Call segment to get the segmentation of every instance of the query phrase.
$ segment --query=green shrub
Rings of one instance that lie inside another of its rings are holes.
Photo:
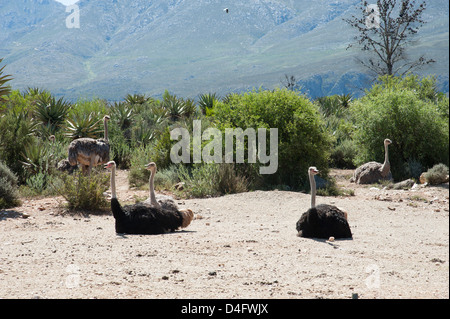
[[[54,186],[56,190],[68,203],[68,208],[71,210],[79,210],[96,211],[101,209],[107,207],[108,202],[107,202],[103,193],[107,191],[109,187],[110,174],[103,172],[97,172],[93,170],[90,176],[85,176],[82,172],[77,172],[71,175],[65,173],[61,174],[61,178],[60,182],[56,182]]]
[[[163,169],[169,167],[172,163],[170,156],[170,151],[172,147],[176,142],[170,139],[170,130],[168,126],[163,132],[158,140],[155,141],[155,145],[151,149],[149,153],[149,159],[157,164],[159,169]]]
[[[448,181],[449,170],[448,166],[445,165],[441,163],[435,165],[425,173],[425,178],[428,183],[432,185],[437,185]]]
[[[184,166],[179,166],[179,174],[181,181],[185,183],[184,191],[189,199],[191,197],[196,198],[201,198],[209,196],[213,197],[221,195],[216,189],[217,177],[217,165],[213,164],[205,164],[203,165],[196,165],[190,170]]]
[[[316,166],[326,173],[328,169],[328,164],[331,142],[331,138],[325,129],[321,117],[316,108],[309,99],[295,92],[284,89],[278,89],[273,91],[256,91],[243,94],[234,94],[228,95],[224,102],[218,102],[215,106],[215,117],[218,123],[218,127],[222,129],[229,128],[252,128],[256,129],[261,128],[278,128],[278,171],[274,174],[260,176],[263,180],[266,187],[272,185],[287,185],[293,189],[307,189],[309,184],[307,173],[308,166]],[[253,180],[256,176],[246,176]],[[248,172],[255,171],[249,168]]]
[[[414,178],[415,180],[419,180],[420,176],[423,171],[423,167],[421,163],[415,159],[413,158],[410,159],[409,158],[405,164],[405,168],[406,176],[411,177],[409,178]]]
[[[4,163],[0,162],[0,209],[8,208],[16,206],[20,204],[18,197],[17,187],[18,179],[15,175]]]
[[[149,183],[150,170],[145,169],[145,165],[150,162],[150,155],[151,147],[138,147],[133,150],[131,155],[130,166],[130,171],[128,176],[129,182],[130,187],[140,187]]]
[[[248,191],[248,183],[246,178],[236,172],[233,164],[195,164],[190,170],[184,166],[180,166],[178,170],[178,175],[181,181],[185,183],[184,187],[184,191],[188,197],[200,198],[217,196]]]
[[[154,180],[155,188],[155,189],[160,190],[171,190],[175,184],[176,184],[181,181],[180,180],[178,170],[178,166],[172,165],[171,166],[165,169],[159,170],[159,168]]]
[[[443,163],[448,164],[449,158],[449,125],[447,121],[439,112],[434,102],[427,100],[423,100],[417,91],[404,88],[385,88],[381,90],[375,85],[372,91],[367,92],[367,95],[352,104],[351,109],[356,127],[354,138],[359,151],[354,164],[360,165],[365,162],[372,161],[384,162],[384,156],[383,139],[390,138],[393,142],[389,147],[389,158],[391,166],[391,171],[395,180],[402,180],[408,178],[408,161],[414,160],[418,162],[424,167],[430,167],[437,163]]]
[[[331,149],[330,166],[338,168],[354,168],[353,161],[356,155],[357,151],[355,144],[353,143],[352,136],[354,127],[351,118],[351,114],[349,110],[350,103],[352,99],[351,95],[347,94],[348,95],[337,95],[322,97],[315,100],[315,103],[318,107],[320,112],[323,116],[325,127],[332,137],[332,145]]]
[[[358,151],[354,143],[351,139],[346,139],[333,148],[330,159],[332,167],[341,168],[348,168],[346,169],[356,168],[353,162],[355,158]]]
[[[45,189],[47,185],[47,180],[46,175],[40,172],[36,174],[29,177],[26,182],[27,186],[33,191],[37,194],[42,194]]]
[[[35,136],[37,124],[32,119],[28,111],[20,110],[22,111],[15,110],[7,112],[4,116],[0,117],[0,161],[3,161],[16,175],[22,183],[26,178],[24,169],[21,162],[23,158],[25,147],[37,141]]]
[[[217,171],[218,178],[217,189],[220,194],[228,194],[239,193],[248,191],[249,184],[248,179],[244,176],[240,175],[235,169],[233,164],[219,164],[218,167],[218,173]]]

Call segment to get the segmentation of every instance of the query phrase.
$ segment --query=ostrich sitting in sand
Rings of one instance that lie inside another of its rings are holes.
[[[320,172],[314,167],[310,167],[308,171],[311,188],[311,207],[309,210],[302,214],[296,225],[299,237],[316,238],[329,239],[330,237],[339,238],[352,238],[352,236],[349,225],[347,221],[347,214],[335,206],[325,204],[315,205],[316,189],[316,184],[313,176]]]
[[[358,184],[371,184],[379,182],[381,180],[392,180],[392,175],[390,171],[390,166],[388,154],[388,146],[393,142],[389,139],[384,139],[385,156],[385,160],[383,164],[374,161],[366,163],[358,167],[355,171],[353,177],[349,180]]]
[[[80,138],[75,140],[70,143],[68,150],[68,160],[71,166],[77,165],[78,163],[82,165],[82,172],[90,174],[92,167],[108,162],[109,160],[110,147],[108,139],[107,121],[111,118],[107,115],[103,117],[104,129],[104,138],[97,139],[89,138]]]
[[[178,229],[187,227],[193,219],[194,215],[190,209],[173,212],[174,211],[166,211],[141,203],[133,205],[127,205],[122,207],[118,201],[116,193],[115,178],[116,163],[113,161],[109,161],[104,167],[111,170],[111,208],[115,221],[115,227],[116,233],[135,234],[161,234],[174,231]]]
[[[165,195],[160,194],[156,195],[154,188],[154,178],[156,174],[157,168],[156,164],[154,162],[150,162],[144,167],[150,171],[149,185],[150,187],[149,193],[149,198],[142,203],[147,204],[151,206],[165,210],[172,211],[178,211],[177,205],[172,197]]]

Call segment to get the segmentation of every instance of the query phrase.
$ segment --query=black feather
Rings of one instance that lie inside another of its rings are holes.
[[[133,205],[127,205],[122,208],[116,197],[111,200],[111,208],[115,221],[115,228],[117,233],[136,234],[161,234],[174,231],[182,226],[183,218],[180,212],[166,211],[140,203]]]
[[[312,208],[311,208],[301,216],[296,225],[296,228],[300,237],[329,239],[329,237],[340,238],[352,238],[352,234],[348,223],[343,212],[335,206],[322,204]]]

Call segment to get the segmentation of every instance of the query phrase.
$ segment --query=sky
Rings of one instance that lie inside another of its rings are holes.
[[[65,5],[71,5],[79,1],[80,0],[54,0],[61,3]]]

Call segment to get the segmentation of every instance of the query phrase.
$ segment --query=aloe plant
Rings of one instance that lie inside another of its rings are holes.
[[[209,111],[212,110],[217,102],[218,102],[218,99],[216,93],[209,93],[205,94],[201,94],[199,97],[199,101],[198,103],[201,110],[204,115],[206,115],[208,110]]]
[[[71,139],[75,139],[83,137],[96,138],[101,138],[103,131],[103,127],[101,124],[100,115],[94,112],[89,113],[78,113],[74,114],[72,118],[66,120],[65,131],[65,136]]]
[[[38,142],[39,143],[33,143],[26,145],[22,154],[22,158],[21,162],[24,168],[28,173],[29,177],[40,172],[45,173],[49,173],[53,162],[53,155],[50,148],[48,146]]]
[[[3,73],[3,69],[6,67],[4,66],[0,68],[0,100],[5,96],[9,94],[11,91],[10,87],[5,85],[8,81],[12,80],[12,79],[11,75],[2,75]],[[0,59],[0,64],[3,60],[4,59]]]
[[[150,125],[161,126],[167,121],[168,113],[168,111],[161,105],[155,105],[150,108],[151,112],[147,113],[147,120]]]
[[[176,95],[172,95],[166,91],[165,91],[161,105],[167,112],[168,116],[170,120],[175,122],[184,116],[186,111],[186,104],[183,99],[179,99]]]
[[[128,94],[125,98],[125,102],[131,105],[138,104],[143,104],[149,100],[149,98],[144,95],[136,94],[130,95],[132,94]]]
[[[69,102],[65,101],[63,97],[58,100],[54,97],[49,94],[43,93],[37,98],[36,103],[34,110],[34,115],[37,121],[42,125],[46,127],[51,134],[55,134],[60,129],[64,122],[70,110],[71,106]]]
[[[149,144],[154,138],[155,136],[155,132],[151,129],[143,125],[139,125],[134,128],[133,133],[133,139],[136,144],[145,146]]]
[[[134,117],[133,109],[130,104],[122,102],[114,102],[114,104],[110,106],[111,111],[113,119],[114,119],[121,129],[121,130],[125,130],[129,128],[131,125],[133,121],[133,115]]]

